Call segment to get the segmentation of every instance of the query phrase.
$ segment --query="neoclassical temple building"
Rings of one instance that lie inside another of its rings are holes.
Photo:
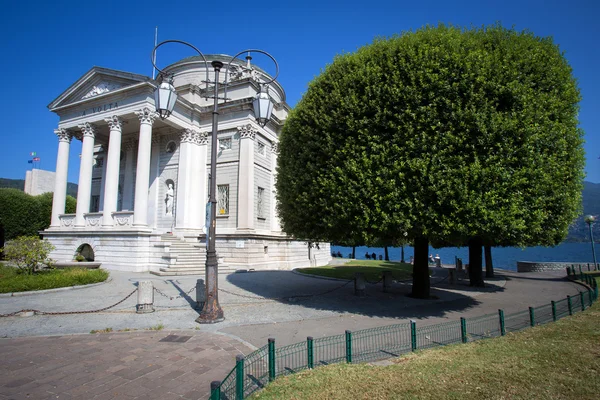
[[[163,121],[155,112],[154,93],[158,83],[150,77],[98,67],[92,68],[49,105],[49,109],[60,117],[56,131],[58,151],[51,225],[42,235],[57,248],[50,256],[57,261],[71,261],[79,252],[108,269],[151,272],[161,274],[198,274],[204,271],[206,244],[205,226],[209,185],[212,120],[212,102],[205,89],[206,69],[199,57],[190,57],[169,66],[164,71],[173,74],[178,97],[173,113]],[[223,82],[228,74],[227,102],[221,100],[218,136],[217,165],[217,203],[216,245],[220,273],[244,269],[287,269],[304,266],[326,264],[330,259],[330,246],[326,243],[310,243],[292,238],[281,231],[275,208],[275,188],[278,136],[289,111],[283,88],[276,82],[269,85],[269,94],[275,104],[270,122],[264,128],[256,123],[252,102],[262,82],[271,79],[267,73],[251,64],[249,57],[246,63],[240,60],[227,64],[232,57],[213,55],[206,59],[226,62],[219,80]],[[76,214],[64,214],[70,145],[73,139],[82,141]]]

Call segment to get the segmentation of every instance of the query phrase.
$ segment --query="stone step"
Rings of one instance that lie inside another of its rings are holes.
[[[158,271],[151,271],[151,274],[162,276],[167,276],[190,275],[200,275],[204,276],[205,272],[204,267],[192,266],[179,266],[173,267],[162,268]],[[234,273],[236,269],[232,269],[227,267],[220,267],[218,272],[221,274],[227,274]]]

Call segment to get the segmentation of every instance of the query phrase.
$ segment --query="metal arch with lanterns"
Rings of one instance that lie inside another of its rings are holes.
[[[219,109],[219,99],[227,102],[228,68],[225,73],[224,88],[224,98],[219,98],[219,75],[223,62],[214,59],[211,64],[214,70],[214,83],[209,80],[209,72],[208,62],[202,52],[190,43],[178,40],[166,40],[156,45],[152,51],[151,62],[159,73],[160,83],[154,93],[156,110],[162,120],[168,118],[174,110],[178,95],[173,84],[173,74],[169,74],[157,67],[154,60],[158,48],[168,43],[176,43],[185,45],[195,50],[202,58],[205,65],[206,77],[205,81],[206,88],[205,93],[209,94],[209,83],[213,84],[213,96],[205,96],[214,99],[212,123],[210,181],[210,218],[207,236],[207,249],[205,275],[206,287],[206,300],[203,308],[196,322],[201,323],[216,323],[224,320],[224,315],[218,301],[218,263],[215,244],[216,232],[216,174],[217,140]],[[275,63],[276,73],[274,77],[266,82],[260,82],[259,91],[253,100],[253,105],[256,121],[261,127],[265,126],[271,118],[273,103],[268,93],[268,85],[275,82],[279,74],[279,66],[275,58],[265,51],[257,49],[248,49],[238,53],[232,57],[227,65],[231,65],[234,60],[244,53],[260,53],[266,55]]]

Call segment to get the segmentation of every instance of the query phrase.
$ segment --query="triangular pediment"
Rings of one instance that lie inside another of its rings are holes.
[[[144,82],[151,81],[151,78],[143,75],[136,74],[115,70],[99,67],[93,67],[52,102],[47,106],[51,110],[58,108],[88,100]]]

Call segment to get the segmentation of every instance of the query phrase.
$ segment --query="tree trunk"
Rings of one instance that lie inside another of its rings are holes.
[[[388,248],[386,245],[384,248],[385,257],[385,261],[389,261],[389,257]]]
[[[352,249],[352,257],[350,258],[354,259],[356,258],[355,255],[356,246],[353,246]]]
[[[429,242],[427,237],[420,237],[414,240],[414,257],[413,274],[412,297],[424,299],[428,299],[430,296],[430,286],[429,271],[428,258]]]
[[[484,284],[482,274],[482,252],[483,242],[480,237],[473,237],[468,240],[469,252],[469,270],[470,286],[484,287]]]
[[[486,271],[486,277],[489,278],[493,278],[494,276],[493,264],[492,257],[491,246],[489,245],[485,245],[484,248],[485,261]]]

